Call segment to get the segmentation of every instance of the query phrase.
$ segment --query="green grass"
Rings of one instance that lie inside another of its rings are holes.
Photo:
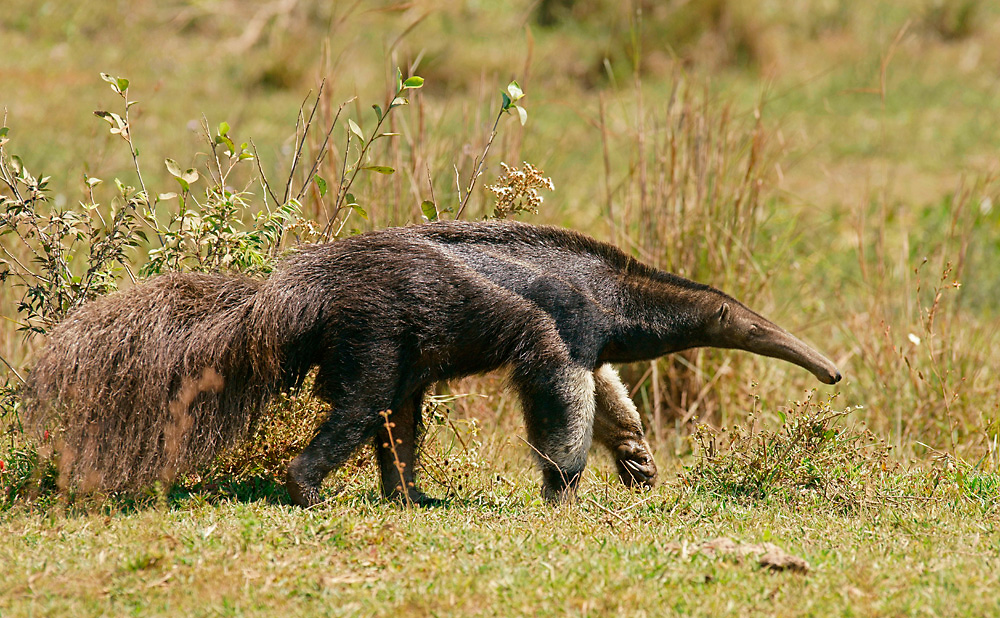
[[[776,615],[991,615],[1000,609],[995,593],[1000,565],[1000,536],[994,511],[984,514],[976,501],[953,491],[951,497],[900,500],[879,510],[846,517],[819,506],[793,508],[779,502],[750,503],[707,497],[672,484],[648,494],[626,494],[589,474],[579,505],[555,508],[540,503],[533,480],[521,474],[474,500],[457,500],[447,507],[409,510],[371,498],[372,484],[355,483],[331,503],[307,511],[263,500],[207,499],[198,495],[132,511],[94,507],[92,512],[55,508],[42,513],[23,506],[2,515],[0,609],[4,616],[48,615],[190,615],[194,616],[435,615]],[[692,551],[699,543],[722,536],[746,543],[771,542],[809,562],[809,573],[774,572],[732,555],[709,556]]]

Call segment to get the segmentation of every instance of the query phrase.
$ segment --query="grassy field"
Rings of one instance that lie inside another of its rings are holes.
[[[0,522],[6,540],[0,551],[5,570],[0,607],[5,616],[50,615],[189,615],[193,616],[312,615],[628,615],[875,615],[984,616],[997,612],[998,539],[995,510],[991,517],[965,500],[911,503],[864,516],[847,516],[819,507],[797,509],[778,504],[747,504],[665,488],[644,496],[607,494],[606,479],[590,477],[579,505],[554,509],[539,502],[534,484],[520,479],[489,497],[457,501],[445,508],[405,510],[371,497],[371,485],[350,485],[349,496],[309,512],[263,499],[208,501],[197,496],[132,511],[21,513]],[[720,537],[755,543],[769,541],[809,561],[809,572],[774,572],[758,565],[757,556],[707,555],[696,550],[702,542]]]
[[[563,615],[988,615],[997,613],[1000,393],[997,388],[1000,264],[998,83],[1000,10],[978,0],[750,2],[616,2],[601,0],[502,3],[261,1],[88,3],[6,0],[0,19],[0,94],[5,158],[16,154],[34,176],[51,176],[39,211],[123,212],[131,194],[114,184],[140,185],[130,147],[93,110],[124,113],[124,103],[99,74],[128,78],[130,138],[150,196],[183,193],[164,160],[201,171],[189,197],[208,213],[214,158],[201,130],[227,123],[236,145],[253,140],[254,159],[241,162],[222,184],[242,191],[237,220],[276,207],[259,180],[262,173],[280,196],[287,177],[302,190],[301,221],[351,232],[419,221],[428,200],[448,219],[458,210],[497,117],[501,90],[514,78],[524,88],[528,122],[504,115],[463,219],[489,216],[500,163],[536,165],[556,187],[526,221],[568,226],[614,242],[647,262],[724,289],[835,359],[846,380],[810,394],[816,383],[798,368],[733,352],[701,351],[622,369],[656,450],[663,481],[652,493],[625,493],[601,456],[589,470],[577,505],[554,508],[542,504],[516,403],[495,375],[441,387],[421,474],[432,494],[451,498],[447,507],[409,510],[379,500],[373,466],[365,453],[331,483],[331,502],[310,510],[293,509],[276,481],[321,414],[309,397],[279,408],[252,441],[174,488],[106,500],[54,492],[19,424],[15,398],[4,401],[0,450],[0,615]],[[26,289],[17,269],[44,269],[15,234],[1,234],[0,352],[8,385],[15,388],[45,337],[24,332],[47,323],[19,307]],[[359,175],[351,190],[363,211],[335,208],[350,118],[365,137],[376,128],[371,105],[391,100],[396,67],[426,79],[380,128],[401,135],[374,142],[367,162],[397,171]],[[720,536],[742,543],[771,542],[809,562],[809,572],[773,571],[750,557],[697,549]],[[322,136],[346,100],[326,157],[314,172],[332,187],[328,194],[295,159],[299,137],[322,82],[315,123],[301,145],[305,163],[322,151]],[[152,239],[125,250],[136,274],[156,253]],[[178,206],[177,195],[158,200],[155,218],[164,225]],[[809,435],[810,414],[848,409]],[[130,276],[120,267],[112,275],[125,288]],[[66,273],[82,275],[82,257]]]

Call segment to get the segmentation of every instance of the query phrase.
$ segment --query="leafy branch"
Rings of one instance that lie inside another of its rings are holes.
[[[503,115],[516,111],[523,127],[527,120],[527,110],[522,106],[517,104],[525,95],[517,81],[511,81],[506,92],[502,92],[501,106],[496,118],[489,138],[482,154],[474,163],[475,168],[464,194],[459,183],[458,172],[456,167],[456,183],[460,200],[460,205],[454,219],[460,219],[467,205],[475,185],[482,172],[483,166],[493,142],[498,133],[498,125]]]
[[[141,167],[138,160],[138,153],[133,142],[129,111],[139,101],[129,100],[128,94],[129,80],[125,78],[113,76],[106,73],[99,74],[125,102],[124,117],[112,112],[98,110],[93,113],[108,122],[111,127],[110,131],[112,135],[120,135],[128,144],[140,186],[141,193],[133,198],[126,201],[132,206],[140,220],[147,224],[151,229],[156,230],[155,219],[155,203],[151,202],[142,175]],[[146,205],[146,212],[141,213],[134,207],[139,201]],[[163,239],[159,238],[162,245]]]
[[[393,174],[396,170],[389,166],[364,164],[368,159],[371,146],[377,139],[399,135],[397,133],[381,132],[381,128],[393,109],[409,104],[409,99],[402,96],[406,90],[417,89],[423,87],[424,79],[418,76],[410,76],[404,80],[401,71],[397,68],[395,93],[389,101],[385,111],[377,104],[372,105],[377,121],[375,128],[367,138],[359,125],[352,119],[348,119],[347,137],[341,177],[334,205],[333,213],[322,233],[323,240],[328,240],[339,235],[351,213],[356,212],[364,219],[369,219],[367,214],[350,190],[358,174],[362,169],[381,174]],[[362,142],[356,161],[348,166],[348,157],[352,141],[355,137]],[[331,234],[334,224],[345,207],[350,209],[341,221],[336,232]],[[326,193],[327,182],[316,175],[316,181],[322,196]]]

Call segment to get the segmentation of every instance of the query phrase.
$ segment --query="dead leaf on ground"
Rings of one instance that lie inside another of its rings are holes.
[[[768,542],[753,544],[738,543],[727,537],[719,537],[694,545],[683,545],[675,543],[668,544],[666,548],[671,551],[676,551],[684,556],[692,555],[699,552],[707,556],[734,555],[741,559],[750,556],[758,558],[758,564],[762,567],[777,571],[788,570],[803,573],[810,571],[809,563],[801,558],[788,553],[776,545]]]

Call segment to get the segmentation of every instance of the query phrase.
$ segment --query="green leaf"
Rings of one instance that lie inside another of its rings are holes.
[[[436,221],[438,218],[438,212],[436,206],[434,202],[429,200],[424,200],[421,205],[421,209],[424,216],[429,221]]]
[[[129,80],[124,78],[117,78],[116,85],[119,92],[123,92],[128,89],[129,84]]]
[[[361,216],[364,220],[368,221],[369,219],[367,212],[358,204],[350,204],[350,207]]]
[[[177,162],[171,159],[165,159],[165,164],[168,171],[171,175],[177,178],[181,178],[183,174]]]
[[[512,101],[510,97],[504,92],[502,92],[502,111],[508,111],[511,105]]]
[[[403,88],[408,89],[414,89],[422,87],[424,80],[422,77],[416,76],[412,76],[403,81]]]
[[[326,180],[318,175],[314,175],[314,180],[319,190],[321,198],[327,194],[328,186]]]
[[[507,92],[508,91],[512,100],[516,102],[516,101],[525,96],[517,81],[511,81],[507,88]]]
[[[234,155],[236,150],[234,142],[226,135],[218,135],[215,139],[215,144],[224,144],[227,149],[226,154],[230,156]]]
[[[6,137],[9,131],[9,127],[0,127],[0,138],[2,138]]]
[[[218,130],[219,136],[226,136],[230,129],[230,125],[224,121],[219,124]]]
[[[397,93],[403,90],[403,83],[401,70],[397,66],[396,75],[396,91]]]
[[[98,110],[94,112],[95,115],[105,120],[111,126],[110,133],[113,134],[120,134],[124,137],[126,128],[126,124],[123,118],[115,113]]]
[[[357,201],[355,197],[352,193],[347,193],[345,197],[348,206],[351,207],[357,206]]]
[[[392,174],[396,171],[394,168],[387,166],[365,166],[361,169],[363,169],[376,172],[382,174]]]
[[[373,104],[372,107],[376,114],[377,121],[381,121],[383,117],[383,113],[381,108],[378,104]]]

